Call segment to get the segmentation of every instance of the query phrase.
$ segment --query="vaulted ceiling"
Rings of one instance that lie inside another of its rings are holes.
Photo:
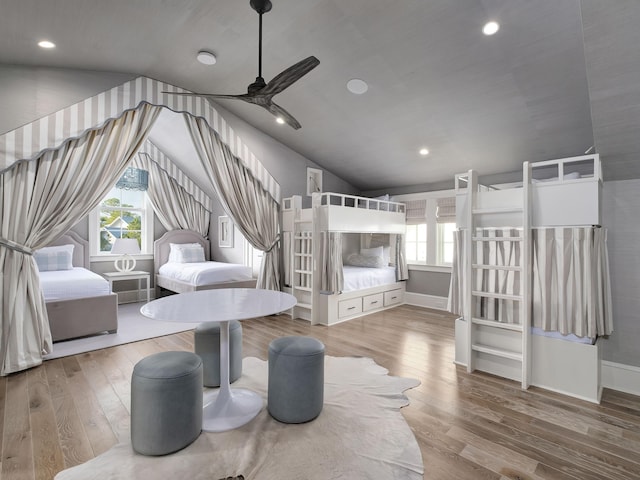
[[[218,100],[227,110],[364,191],[452,180],[453,174],[473,168],[485,175],[518,170],[522,162],[581,155],[592,146],[602,155],[605,179],[640,178],[640,3],[636,0],[379,0],[273,0],[273,10],[263,16],[263,75],[267,81],[285,68],[312,54],[321,60],[319,66],[274,99],[302,123],[300,131],[274,122],[274,117],[261,108],[232,100]],[[19,0],[0,0],[0,63],[88,69],[145,75],[200,93],[243,93],[257,75],[258,17],[246,0]],[[364,79],[370,87],[364,95],[353,95],[345,85],[352,78]],[[203,48],[216,53],[217,65],[205,66],[196,61],[196,53]],[[501,28],[494,36],[484,36],[480,29],[489,20],[499,21]],[[58,46],[46,52],[35,45],[45,37]],[[426,146],[431,153],[422,157],[417,150]]]

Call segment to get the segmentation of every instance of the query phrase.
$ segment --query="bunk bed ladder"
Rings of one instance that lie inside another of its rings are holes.
[[[521,381],[522,389],[528,389],[530,382],[530,321],[531,300],[530,296],[531,248],[530,190],[531,166],[526,162],[523,167],[524,172],[521,205],[506,207],[502,204],[482,202],[478,190],[477,174],[473,171],[468,171],[467,197],[464,241],[466,280],[464,290],[464,314],[467,330],[467,371],[471,374],[475,369]],[[485,252],[484,243],[497,241],[504,242],[518,242],[520,255],[516,265],[499,264],[498,255],[488,261],[481,252]],[[477,307],[479,299],[484,299],[485,305],[492,300],[497,300],[498,308],[503,308],[506,300],[512,302],[518,313],[518,324],[499,321],[495,318],[481,318],[482,313]],[[517,291],[506,293],[496,292],[495,285],[486,285],[488,278],[498,279],[507,275],[518,279],[519,287]],[[482,227],[517,229],[519,236],[501,235],[492,236],[478,235],[477,229]],[[485,285],[480,284],[484,277]]]
[[[294,221],[293,251],[292,294],[297,298],[297,303],[292,310],[292,318],[299,318],[312,321],[313,299],[313,238],[309,223],[297,218]]]

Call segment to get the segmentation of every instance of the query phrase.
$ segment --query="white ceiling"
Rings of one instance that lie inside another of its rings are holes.
[[[606,179],[640,177],[640,2],[633,0],[396,0],[273,0],[273,10],[264,16],[263,75],[267,81],[290,65],[312,54],[320,59],[321,65],[274,99],[302,123],[300,131],[276,124],[273,117],[261,108],[231,100],[219,100],[226,109],[364,191],[452,180],[453,174],[474,168],[484,175],[519,170],[521,163],[583,154],[592,144],[603,157]],[[249,7],[249,0],[0,0],[0,63],[76,68],[146,75],[200,93],[242,93],[257,75],[257,14]],[[368,81],[370,91],[360,96],[348,93],[345,82],[354,77]],[[219,61],[209,68],[196,62],[195,54],[202,48],[214,51]],[[493,18],[502,24],[497,35],[488,38],[480,33],[484,23]],[[45,52],[34,44],[44,37],[56,42],[58,48]],[[422,158],[417,152],[424,145],[431,154]]]

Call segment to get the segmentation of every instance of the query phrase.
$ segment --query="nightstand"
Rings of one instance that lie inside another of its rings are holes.
[[[111,290],[113,291],[113,282],[117,281],[126,280],[138,280],[138,300],[139,298],[139,293],[141,289],[141,280],[146,280],[146,301],[149,302],[150,300],[150,273],[143,271],[124,271],[120,272],[108,272],[100,274],[109,282]]]

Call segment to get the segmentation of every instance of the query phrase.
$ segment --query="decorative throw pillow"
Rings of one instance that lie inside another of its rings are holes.
[[[182,245],[177,248],[177,263],[190,263],[205,262],[204,248],[199,244],[194,245]]]
[[[361,248],[360,251],[360,255],[369,256],[378,256],[382,257],[383,255],[383,249],[382,245],[377,247],[369,248]]]
[[[192,243],[180,244],[170,243],[170,251],[169,255],[168,262],[181,263],[188,263],[181,260],[183,257],[181,250],[185,248],[202,249],[204,248],[198,243]],[[200,261],[205,261],[204,258]]]
[[[72,262],[74,245],[70,244],[68,245],[50,247],[45,247],[35,251],[34,255],[39,271],[45,271],[68,270],[73,269],[73,264]]]
[[[380,268],[385,266],[384,259],[380,256],[372,256],[353,253],[348,255],[348,256],[344,264],[361,267],[376,268]]]

